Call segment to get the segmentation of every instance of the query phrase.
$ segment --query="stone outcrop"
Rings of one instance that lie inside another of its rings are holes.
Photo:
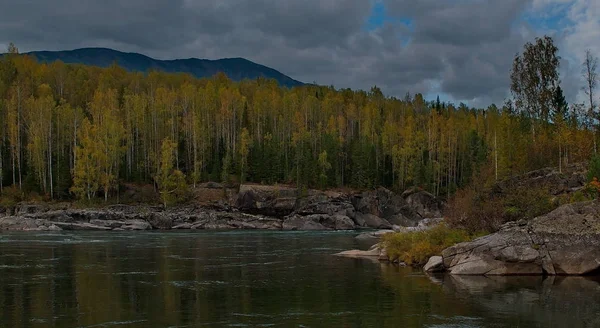
[[[507,223],[496,233],[450,247],[442,252],[444,269],[455,275],[584,275],[600,273],[600,203],[595,201],[564,205],[546,215],[538,217],[528,222],[523,221]]]
[[[422,191],[413,192],[405,196],[399,195],[383,188],[356,194],[342,192],[309,190],[299,194],[296,188],[283,186],[241,185],[237,194],[219,184],[207,183],[198,188],[194,197],[196,205],[190,205],[165,209],[159,206],[145,206],[113,205],[98,209],[74,209],[69,203],[59,204],[21,204],[13,208],[0,209],[0,230],[47,230],[51,228],[55,230],[113,230],[230,229],[331,230],[347,230],[367,228],[376,229],[389,229],[403,227],[418,227],[424,216],[437,215],[438,205],[427,196],[418,196]]]
[[[253,185],[241,185],[234,206],[241,211],[254,214],[258,214],[277,217],[283,217],[292,213],[295,209],[297,197],[297,189],[288,187]]]
[[[410,208],[415,212],[422,218],[441,218],[443,210],[444,204],[432,194],[426,191],[416,188],[412,188],[402,193],[402,197],[403,197]]]
[[[356,194],[349,194],[341,192],[308,190],[304,194],[299,195],[296,188],[283,186],[241,185],[232,205],[241,212],[282,218],[284,229],[289,230],[321,229],[342,230],[361,228],[386,229],[391,229],[395,226],[416,226],[425,218],[440,217],[443,204],[430,194],[417,189],[403,195],[399,195],[383,188]]]
[[[407,226],[416,226],[422,218],[407,202],[402,196],[394,193],[387,189],[381,187],[373,191],[369,191],[352,196],[352,203],[356,211],[361,214],[363,219],[369,224],[368,220],[377,217],[381,219],[374,222],[369,225],[375,228],[384,228],[389,225],[390,229],[392,225]]]
[[[206,229],[250,229],[279,230],[283,227],[280,219],[264,217],[238,212],[228,212],[202,208],[188,207],[165,210],[158,208],[139,206],[124,206],[110,207],[99,209],[82,209],[50,210],[38,212],[30,211],[25,212],[16,211],[16,215],[0,217],[0,230],[34,231],[57,230],[96,230],[105,231],[112,230],[116,231],[131,230],[150,230],[191,229],[195,230]]]
[[[583,189],[587,181],[587,163],[574,163],[562,168],[560,172],[558,168],[545,168],[529,172],[503,181],[498,183],[494,186],[494,192],[500,194],[509,193],[516,188],[540,188],[545,187],[551,195],[556,195],[567,194]]]

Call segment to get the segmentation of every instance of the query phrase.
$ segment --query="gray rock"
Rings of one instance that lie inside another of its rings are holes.
[[[380,250],[378,249],[373,249],[365,251],[361,250],[352,250],[344,251],[333,255],[339,256],[350,257],[355,257],[359,258],[364,257],[368,257],[379,258],[380,254]]]
[[[260,214],[269,216],[282,217],[291,214],[296,206],[297,194],[297,190],[293,188],[278,186],[246,185],[241,185],[235,203],[235,207],[244,212],[255,214]]]
[[[21,215],[38,213],[45,212],[49,210],[48,206],[44,204],[19,204],[15,209],[15,215]]]
[[[405,227],[407,226],[395,226],[393,227],[394,231],[399,232],[408,232],[423,231],[428,230],[444,222],[444,218],[435,218],[431,219],[424,219],[418,222],[417,226]]]
[[[356,214],[357,220],[365,221],[365,226],[370,227],[376,229],[391,229],[392,225],[386,220],[372,214],[368,214],[358,213]]]
[[[381,187],[375,190],[352,196],[352,203],[356,211],[364,214],[368,214],[382,218],[395,224],[401,225],[408,224],[412,226],[416,225],[418,221],[422,219],[410,206],[402,196],[394,193],[386,188]],[[367,226],[373,227],[367,220]]]
[[[208,223],[203,226],[203,229],[212,230],[230,230],[234,228],[230,225],[226,223]]]
[[[152,230],[152,226],[147,222],[143,220],[138,219],[134,219],[132,220],[127,220],[123,226],[121,228],[125,230],[142,230],[140,231],[147,230]]]
[[[208,219],[203,219],[192,223],[192,225],[190,228],[190,229],[195,230],[199,230],[204,229],[205,225],[210,222],[209,221]]]
[[[460,275],[581,275],[596,273],[600,271],[600,204],[596,201],[565,205],[546,215],[534,219],[527,223],[519,223],[513,222],[505,225],[496,233],[450,247],[442,252],[444,266],[451,274]]]
[[[364,258],[375,259],[381,261],[389,261],[386,250],[379,245],[381,244],[374,244],[370,249],[365,251],[363,250],[354,250],[344,251],[333,255],[338,256],[357,258]]]
[[[335,230],[353,230],[355,227],[354,223],[349,217],[342,215],[336,215],[332,218],[334,218],[335,224]]]
[[[443,207],[443,203],[433,195],[428,192],[421,190],[414,190],[411,192],[406,192],[402,195],[405,199],[407,203],[420,217],[425,218],[438,218],[442,216]]]
[[[64,230],[54,224],[51,224],[48,228],[49,231],[61,231]]]
[[[173,219],[164,213],[150,213],[146,219],[148,223],[152,226],[152,228],[160,230],[168,230],[172,228],[173,224]]]
[[[25,218],[13,216],[6,217],[0,218],[0,230],[28,231],[33,231],[38,230],[38,225],[36,224],[36,220],[29,218]]]
[[[73,223],[57,222],[53,222],[52,224],[64,230],[91,230],[102,231],[113,230],[109,227],[108,227],[96,225],[89,223]]]
[[[390,216],[386,219],[390,224],[403,227],[414,227],[418,225],[419,221],[419,219],[410,219],[406,217],[402,214],[397,214]]]
[[[189,223],[181,223],[183,224],[179,224],[172,227],[171,229],[176,230],[183,230],[192,229],[193,224]]]
[[[112,229],[121,227],[122,226],[125,224],[123,221],[109,220],[102,220],[94,219],[89,221],[89,223],[93,225],[100,226],[108,227]]]
[[[367,223],[364,218],[364,214],[360,213],[354,213],[354,215],[353,219],[357,227],[367,227]]]
[[[444,270],[444,265],[443,258],[440,256],[432,256],[428,261],[424,267],[424,271],[427,272],[431,273],[438,272],[443,272]]]
[[[368,239],[378,240],[385,234],[395,232],[392,230],[378,230],[376,231],[371,231],[363,233],[360,234],[355,237],[356,238],[360,240],[370,240]]]
[[[251,222],[244,221],[240,220],[231,220],[227,223],[230,228],[235,229],[239,229],[252,230],[257,229],[256,225]]]
[[[314,216],[301,216],[296,215],[289,217],[284,220],[282,226],[282,230],[332,230],[324,226],[320,222],[316,221]]]
[[[328,199],[319,202],[309,203],[297,209],[295,213],[302,215],[324,214],[332,216],[338,214],[340,215],[351,216],[354,214],[354,208],[352,204],[346,200],[334,199]]]

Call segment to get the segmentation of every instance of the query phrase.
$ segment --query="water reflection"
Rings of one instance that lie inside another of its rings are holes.
[[[545,280],[538,278],[497,279],[440,276],[436,283],[419,271],[365,260],[340,258],[330,254],[358,246],[351,233],[212,232],[208,233],[128,233],[26,234],[0,234],[0,327],[226,327],[230,326],[331,327],[560,327],[567,322],[569,327],[600,326],[595,315],[599,313],[599,283],[581,278]]]
[[[467,276],[443,276],[438,278],[441,283],[445,292],[459,298],[464,302],[489,313],[489,317],[504,321],[509,325],[521,327],[600,327],[600,282],[597,277],[525,277],[489,277]]]

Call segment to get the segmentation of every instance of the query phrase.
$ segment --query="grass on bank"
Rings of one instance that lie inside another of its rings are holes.
[[[383,237],[383,244],[386,248],[387,254],[390,259],[396,259],[409,265],[424,265],[431,256],[440,255],[443,250],[458,243],[469,241],[486,233],[470,234],[466,230],[451,228],[444,223],[434,227],[429,230],[413,232],[401,232],[386,234]]]

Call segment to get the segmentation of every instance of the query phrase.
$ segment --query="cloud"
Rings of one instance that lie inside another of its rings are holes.
[[[524,14],[546,20],[557,15],[564,18],[569,28],[561,39],[564,45],[578,49],[599,36],[588,30],[598,25],[598,2],[594,0],[508,0],[504,1],[486,0],[369,0],[222,0],[218,1],[186,0],[109,0],[101,1],[61,0],[28,0],[3,5],[0,14],[0,44],[16,43],[22,51],[70,49],[80,47],[101,46],[142,53],[161,59],[196,57],[205,58],[243,57],[274,68],[301,81],[364,89],[377,85],[388,95],[402,96],[407,92],[420,92],[434,97],[439,93],[455,101],[465,101],[472,105],[486,106],[491,102],[501,103],[508,91],[508,76],[514,54],[522,49],[524,43],[542,32],[523,19]],[[574,70],[577,55],[566,66]]]

